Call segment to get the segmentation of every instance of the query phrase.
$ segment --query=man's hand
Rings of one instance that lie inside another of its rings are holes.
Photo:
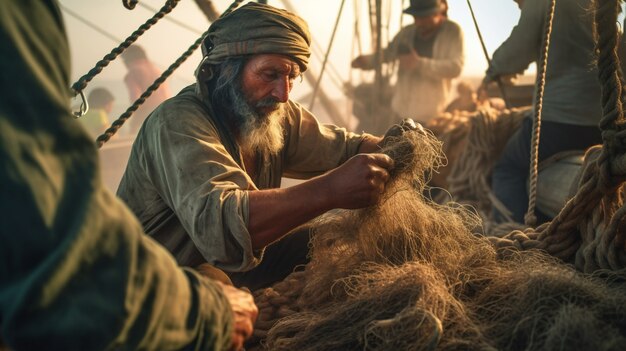
[[[386,146],[389,143],[390,139],[396,138],[402,136],[406,132],[412,132],[425,133],[424,129],[421,124],[417,123],[413,120],[409,118],[404,118],[399,124],[395,124],[390,127],[386,132],[383,137],[378,146],[382,148]]]
[[[418,64],[420,60],[420,57],[415,50],[411,49],[407,54],[400,55],[398,56],[399,66],[400,69],[410,71],[414,69]]]
[[[370,154],[358,154],[347,160],[344,164],[322,176],[327,182],[327,187],[328,195],[334,203],[332,208],[356,209],[373,205],[377,203],[385,189],[385,185],[389,179],[389,171],[393,168],[394,162],[389,156],[378,153]]]
[[[233,313],[233,320],[234,322],[233,331],[231,335],[231,345],[229,350],[235,351],[243,349],[244,342],[252,335],[254,322],[255,322],[258,315],[258,309],[254,302],[252,295],[250,293],[222,283],[218,281],[216,283],[221,287],[224,294],[230,303]]]
[[[371,64],[366,56],[361,55],[361,56],[356,57],[351,63],[351,67],[353,68],[362,69],[368,69]]]

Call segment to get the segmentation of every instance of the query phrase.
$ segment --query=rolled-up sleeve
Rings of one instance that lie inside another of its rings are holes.
[[[239,271],[251,269],[260,263],[262,251],[253,251],[248,230],[248,190],[256,189],[254,183],[228,152],[213,124],[207,122],[206,112],[197,104],[166,103],[152,116],[146,126],[145,148],[146,152],[145,171],[165,202],[174,212],[180,223],[206,261],[222,269],[229,271]]]
[[[345,129],[329,124],[320,124],[310,112],[297,103],[289,102],[288,108],[289,116],[288,125],[290,129],[286,147],[286,162],[284,176],[299,179],[307,179],[323,173],[340,165],[350,158],[358,153],[359,148],[364,136],[350,132]]]

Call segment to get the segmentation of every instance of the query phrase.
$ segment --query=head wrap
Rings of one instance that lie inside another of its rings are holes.
[[[280,54],[289,56],[295,60],[300,67],[301,71],[306,71],[310,54],[310,47],[311,39],[307,23],[300,17],[288,11],[276,8],[269,5],[254,2],[250,2],[229,14],[218,19],[210,26],[208,34],[203,43],[203,48],[206,56],[204,61],[214,65],[224,62],[227,58],[235,56],[261,54]]]

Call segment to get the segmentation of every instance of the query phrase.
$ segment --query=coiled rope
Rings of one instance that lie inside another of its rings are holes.
[[[578,192],[552,221],[534,229],[530,228],[523,231],[514,231],[501,238],[489,238],[498,249],[516,248],[521,250],[540,249],[567,262],[574,263],[575,267],[584,272],[593,272],[600,269],[618,270],[626,267],[626,230],[624,219],[626,209],[619,191],[626,179],[626,135],[622,103],[622,80],[616,48],[618,43],[617,16],[619,9],[619,0],[595,1],[595,26],[598,39],[597,44],[599,77],[602,87],[602,100],[603,116],[599,125],[602,132],[603,143],[602,148],[593,149],[588,153],[579,185]]]

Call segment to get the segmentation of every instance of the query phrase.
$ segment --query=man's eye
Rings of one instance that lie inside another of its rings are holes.
[[[303,79],[303,75],[301,74],[297,74],[299,75],[290,75],[289,78],[290,83],[291,83],[295,82],[296,78],[297,80],[298,78],[301,83]]]
[[[267,82],[275,80],[278,78],[278,74],[276,73],[264,73],[262,76],[264,80],[269,81]]]

